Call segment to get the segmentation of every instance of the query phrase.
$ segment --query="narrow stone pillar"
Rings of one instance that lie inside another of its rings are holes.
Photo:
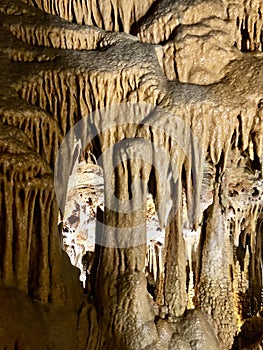
[[[99,264],[97,274],[96,299],[98,312],[103,333],[107,335],[108,342],[107,346],[122,349],[142,349],[154,343],[157,339],[157,333],[154,322],[154,315],[150,299],[147,290],[147,284],[144,271],[146,251],[146,207],[147,185],[151,169],[152,150],[151,145],[147,140],[138,139],[126,139],[115,145],[111,154],[105,151],[103,155],[103,161],[105,185],[105,205],[104,222],[101,226],[102,234]]]
[[[230,260],[230,241],[226,218],[219,200],[219,186],[216,187],[214,197],[214,204],[207,210],[208,219],[207,217],[206,234],[204,244],[202,251],[202,264],[197,298],[199,307],[209,315],[218,335],[219,340],[222,342],[224,349],[230,349],[232,345],[234,336],[236,332],[237,319],[234,311],[233,288],[231,279]]]
[[[165,272],[165,287],[164,291],[165,295],[165,303],[167,307],[169,316],[181,316],[185,311],[187,304],[186,281],[186,260],[185,243],[182,232],[182,216],[181,187],[181,183],[177,185],[177,191],[176,195],[178,198],[178,208],[175,213],[173,218],[170,223],[166,228],[166,249]],[[181,181],[179,177],[178,181]]]

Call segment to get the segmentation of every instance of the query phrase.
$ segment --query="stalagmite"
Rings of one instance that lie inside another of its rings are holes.
[[[181,316],[184,312],[186,308],[187,299],[186,292],[186,265],[185,246],[183,237],[181,231],[182,219],[180,210],[178,210],[174,219],[169,226],[166,232],[167,238],[167,252],[165,269],[166,273],[165,278],[165,302],[168,307],[168,313],[173,316]],[[178,195],[180,198],[180,192]]]
[[[220,205],[218,199],[214,199],[213,205],[208,209],[207,218],[206,230],[203,247],[201,249],[201,254],[202,266],[200,276],[200,280],[198,288],[198,303],[201,309],[206,312],[214,323],[217,330],[218,337],[225,349],[231,348],[234,336],[236,332],[236,317],[234,311],[234,304],[232,292],[229,257],[230,243],[222,207]],[[216,188],[215,197],[219,195],[220,188]]]

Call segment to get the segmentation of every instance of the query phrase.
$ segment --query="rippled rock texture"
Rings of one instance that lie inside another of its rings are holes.
[[[0,0],[0,349],[262,349],[263,262],[262,262],[263,204],[263,3],[259,0]],[[74,198],[75,191],[67,192],[80,213],[68,213],[69,200],[66,192],[71,188],[69,180],[78,172],[78,163],[86,164],[89,170],[82,177],[89,194],[82,192],[82,198]],[[70,252],[72,242],[63,243],[63,222],[70,229],[78,224],[79,233],[74,237],[73,251]],[[80,214],[90,203],[93,247],[86,240],[91,226],[82,220]],[[162,240],[149,236],[149,221],[156,211],[156,227],[163,233]],[[87,271],[85,289],[79,280],[80,271],[71,262]],[[67,245],[69,255],[81,247],[74,258],[68,256],[62,248]],[[98,182],[93,188],[89,182],[91,178]]]

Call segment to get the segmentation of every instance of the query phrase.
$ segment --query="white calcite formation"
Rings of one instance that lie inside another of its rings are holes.
[[[0,187],[0,349],[78,349],[82,350],[119,349],[145,350],[170,349],[204,350],[262,349],[263,279],[262,244],[263,196],[263,2],[258,0],[173,0],[148,1],[84,0],[0,0]]]

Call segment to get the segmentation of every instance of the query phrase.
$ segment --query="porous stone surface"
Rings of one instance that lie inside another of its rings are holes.
[[[262,253],[263,155],[263,3],[259,0],[160,0],[156,1],[96,0],[0,0],[0,307],[0,349],[78,349],[83,350],[121,349],[192,349],[262,349],[263,271]],[[153,237],[148,232],[153,228],[160,233]]]

